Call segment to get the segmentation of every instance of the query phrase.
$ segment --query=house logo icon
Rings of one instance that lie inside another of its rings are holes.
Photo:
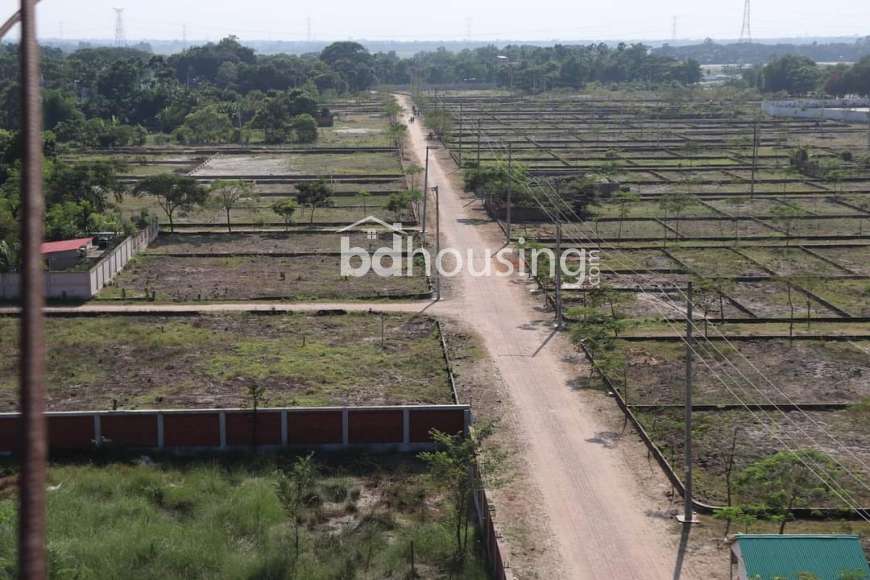
[[[395,235],[404,236],[410,235],[410,232],[405,231],[401,223],[390,224],[374,216],[367,216],[367,217],[345,227],[338,229],[335,233],[344,234],[361,230],[365,233],[368,240],[377,240],[382,232]]]

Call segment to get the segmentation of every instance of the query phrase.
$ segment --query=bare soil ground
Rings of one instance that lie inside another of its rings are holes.
[[[432,320],[420,316],[386,315],[383,349],[381,345],[380,316],[361,313],[341,316],[292,315],[219,315],[184,317],[98,317],[48,320],[48,405],[50,410],[110,410],[116,400],[120,409],[249,407],[248,387],[266,387],[265,401],[260,406],[314,406],[418,404],[451,404],[452,398],[437,328]],[[17,341],[13,338],[0,344],[0,408],[9,411],[17,409]],[[0,319],[0,335],[14,337],[15,319]]]
[[[157,301],[163,302],[271,300],[299,301],[304,300],[354,300],[404,297],[426,295],[429,291],[428,282],[418,266],[414,276],[382,277],[370,272],[362,277],[342,277],[339,256],[302,256],[294,257],[260,256],[218,257],[175,257],[152,255],[136,257],[113,282],[98,295],[98,299],[140,300],[145,298],[146,290],[157,293]],[[392,261],[386,259],[383,264],[388,267]]]
[[[867,342],[796,341],[790,345],[786,339],[735,343],[742,356],[738,356],[721,344],[717,347],[720,352],[729,353],[728,362],[722,360],[712,348],[705,347],[701,354],[707,363],[699,362],[695,385],[695,404],[735,403],[735,398],[728,389],[737,393],[744,402],[751,403],[807,403],[858,403],[870,396],[870,362],[867,358]],[[683,363],[685,348],[682,343],[648,342],[622,342],[622,348],[629,360],[628,393],[631,404],[681,404],[684,399]],[[760,390],[754,389],[746,380],[726,381],[728,388],[716,379],[714,373],[724,376],[740,377],[732,364]],[[769,377],[789,398],[777,393],[762,377]]]
[[[269,233],[249,234],[245,233],[229,234],[176,234],[162,233],[149,247],[147,251],[148,255],[165,254],[210,254],[256,253],[261,254],[307,252],[325,252],[336,253],[340,251],[340,235],[333,233],[316,234],[292,233]],[[366,247],[368,241],[364,233],[349,234],[350,244]]]

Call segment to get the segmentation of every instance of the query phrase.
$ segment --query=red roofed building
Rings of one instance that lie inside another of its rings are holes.
[[[64,270],[74,265],[80,261],[84,254],[92,245],[93,237],[85,238],[43,243],[41,247],[41,253],[47,260],[49,270]]]

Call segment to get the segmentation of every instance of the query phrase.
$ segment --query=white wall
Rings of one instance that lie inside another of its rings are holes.
[[[86,300],[92,298],[124,268],[132,257],[147,248],[159,233],[159,226],[155,224],[126,239],[109,254],[103,257],[91,270],[83,272],[46,272],[46,297],[57,299],[69,299]],[[20,273],[0,273],[0,300],[10,300],[18,298],[20,289]]]

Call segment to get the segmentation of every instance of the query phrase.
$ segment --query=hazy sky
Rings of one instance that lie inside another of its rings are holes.
[[[516,39],[520,40],[633,39],[670,39],[673,16],[678,17],[678,38],[734,38],[739,36],[744,0],[531,0],[452,0],[405,2],[390,0],[238,0],[42,0],[39,11],[41,36],[49,37],[80,38],[113,38],[115,18],[113,7],[123,8],[126,37],[130,40],[146,38],[163,39],[181,38],[184,25],[189,40],[216,39],[233,32],[243,39],[304,40],[310,16],[314,40],[358,38],[410,40],[465,39],[469,26],[472,40]],[[753,37],[870,35],[870,0],[753,0],[752,29]],[[1,19],[15,10],[16,0],[0,0]]]

